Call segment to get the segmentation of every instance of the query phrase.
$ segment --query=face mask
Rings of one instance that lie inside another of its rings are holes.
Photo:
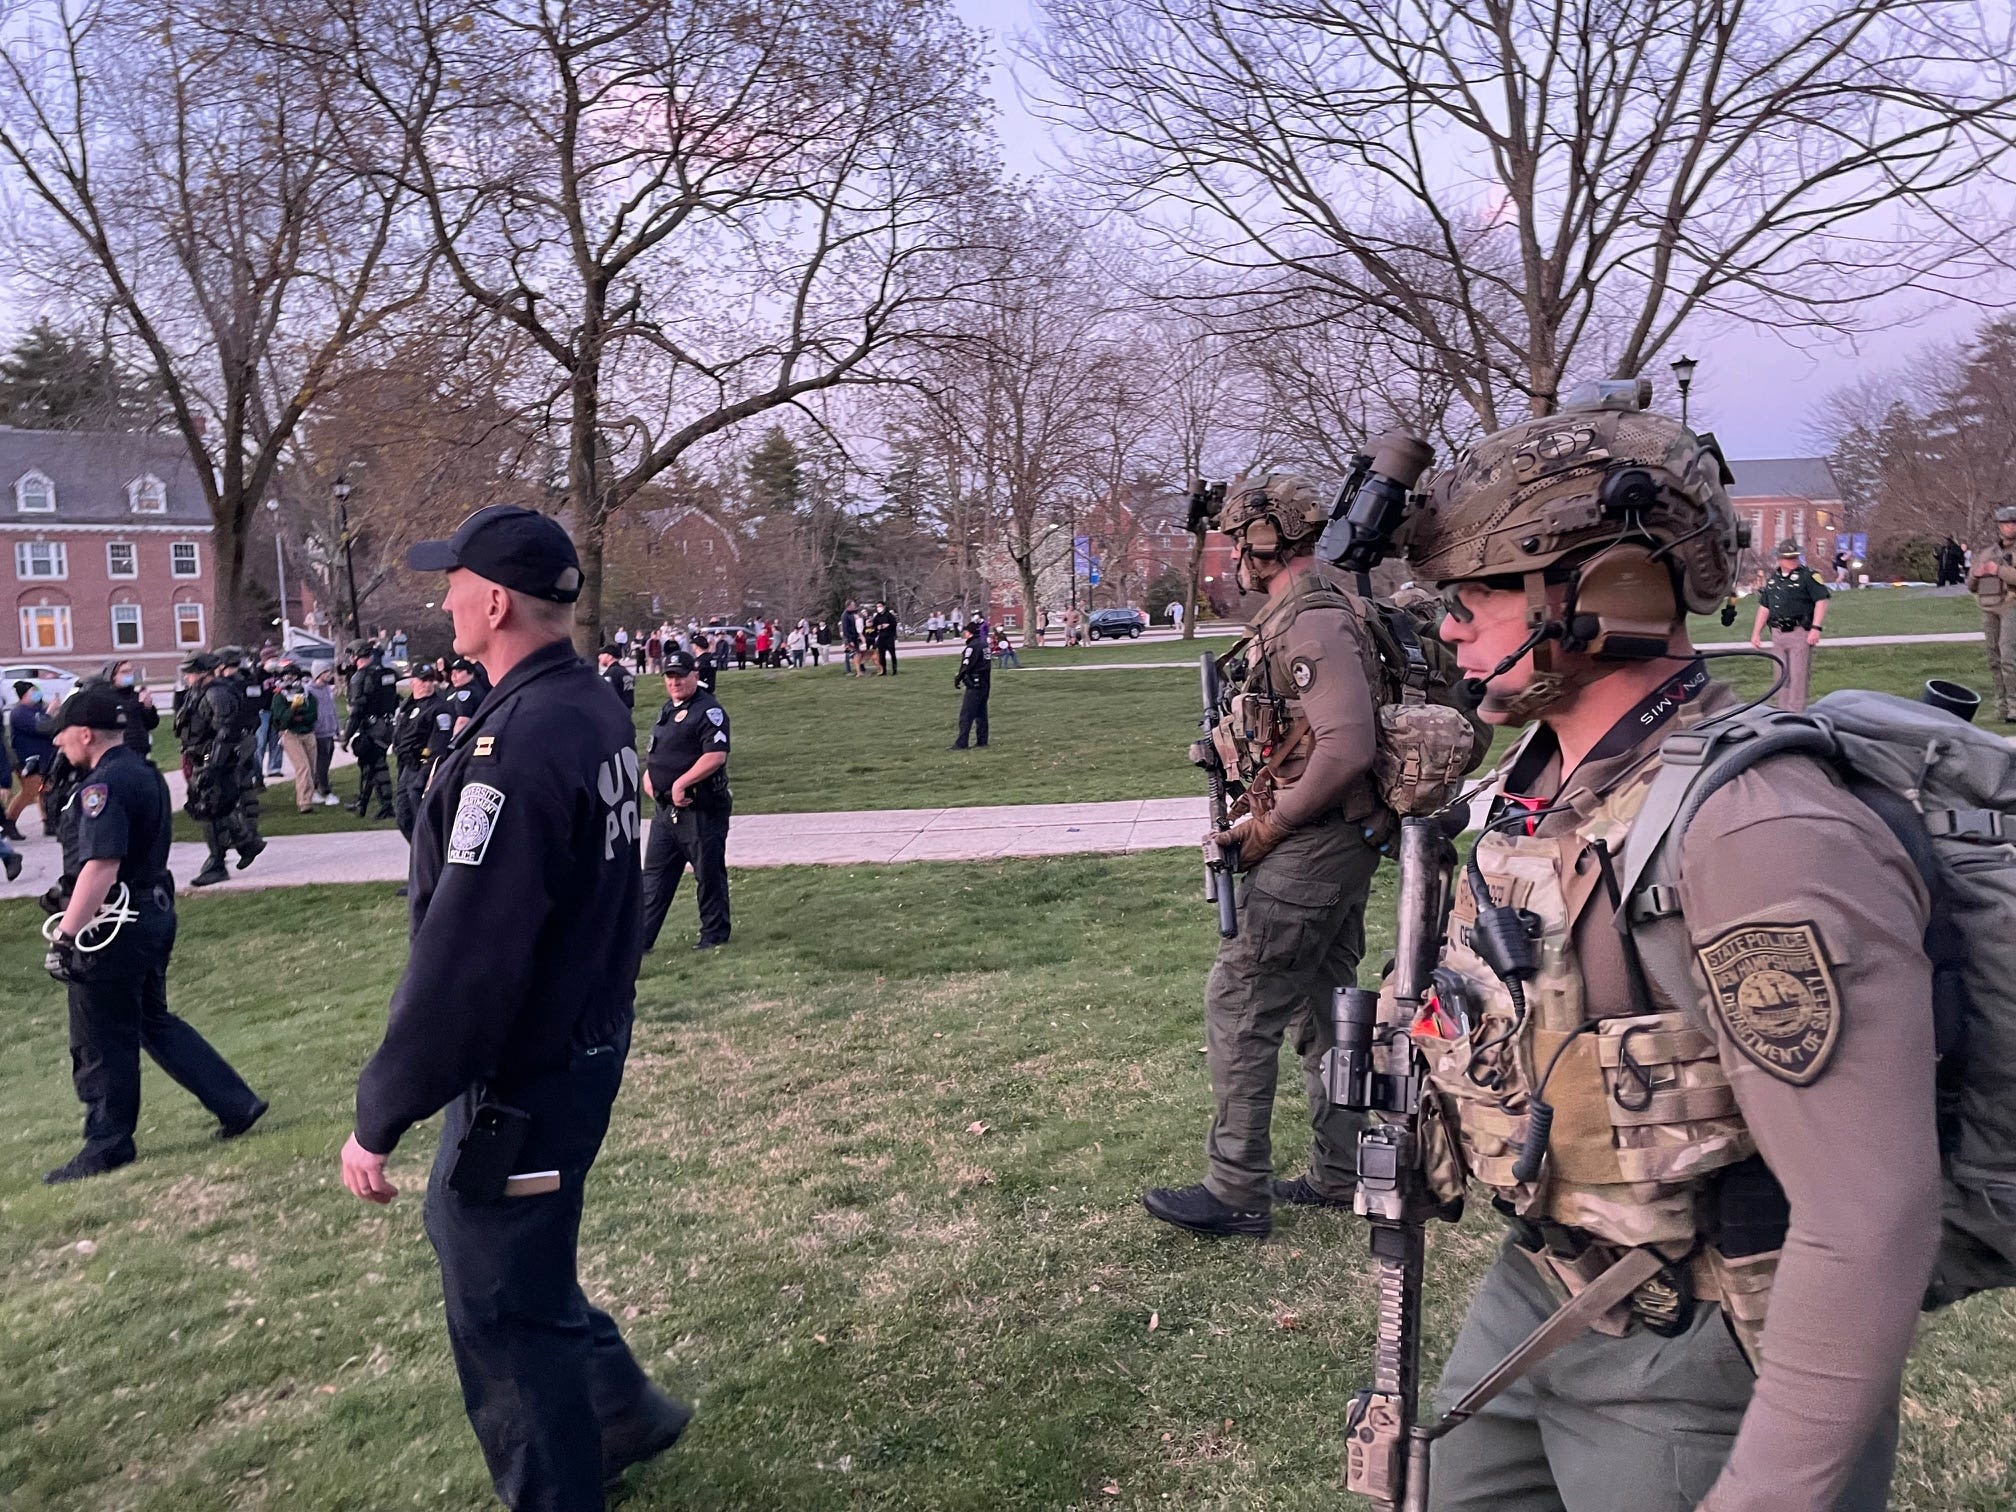
[[[115,686],[124,689],[129,689],[135,686],[135,678],[133,674],[128,673],[118,675],[115,679]]]

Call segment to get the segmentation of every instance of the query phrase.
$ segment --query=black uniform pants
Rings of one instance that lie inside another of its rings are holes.
[[[220,1123],[235,1123],[249,1117],[257,1098],[247,1084],[199,1032],[169,1011],[165,976],[177,926],[172,911],[150,908],[126,925],[110,947],[86,956],[82,980],[67,984],[73,1085],[85,1109],[83,1153],[115,1160],[131,1159],[141,1097],[140,1052],[144,1049],[169,1077],[197,1098]]]
[[[651,829],[645,857],[643,882],[644,950],[652,950],[681,878],[689,865],[695,874],[701,942],[726,942],[731,932],[729,893],[725,854],[731,811],[727,806],[702,810],[692,805],[681,809],[661,802]]]
[[[375,796],[378,817],[385,817],[391,812],[392,800],[386,757],[386,748],[370,735],[361,732],[352,739],[352,750],[357,759],[359,771],[359,795],[353,811],[361,817],[367,814]]]
[[[481,1202],[457,1194],[447,1183],[479,1098],[471,1090],[449,1105],[424,1207],[425,1229],[439,1259],[450,1339],[465,1406],[498,1495],[513,1512],[597,1512],[604,1507],[602,1441],[638,1405],[649,1383],[609,1317],[589,1304],[578,1282],[577,1253],[585,1180],[600,1148],[622,1075],[625,1046],[619,1043],[577,1052],[567,1066],[499,1098],[532,1116],[519,1170],[531,1173],[558,1169],[561,1185],[553,1192]]]
[[[972,744],[983,747],[988,745],[988,703],[990,688],[969,686],[965,687],[960,711],[958,736],[955,744],[959,749],[969,746],[969,735],[973,737]]]
[[[410,843],[417,820],[418,810],[425,791],[426,769],[421,761],[400,758],[394,795],[395,816],[400,833]]]
[[[892,638],[877,645],[881,658],[884,675],[898,675],[896,640]]]

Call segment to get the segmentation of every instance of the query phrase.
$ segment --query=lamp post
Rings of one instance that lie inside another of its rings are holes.
[[[1697,360],[1683,355],[1670,364],[1680,396],[1681,404],[1681,420],[1683,427],[1688,426],[1689,410],[1689,394],[1697,366]]]
[[[353,489],[345,476],[339,474],[331,489],[338,507],[340,537],[342,545],[348,592],[350,626],[353,639],[362,638],[352,550],[352,540],[347,513],[347,501]]]
[[[280,609],[281,651],[284,658],[288,648],[289,626],[286,582],[280,529],[277,518],[279,505],[278,498],[269,498],[264,504],[272,516],[276,561],[276,575]]]

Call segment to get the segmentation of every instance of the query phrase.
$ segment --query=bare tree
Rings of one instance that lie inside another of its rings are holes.
[[[2007,162],[2016,114],[2016,67],[2004,8],[1963,0],[1847,0],[1823,6],[1741,6],[1726,0],[1490,0],[1455,8],[1434,0],[1250,0],[1043,0],[1049,25],[1029,50],[1054,81],[1049,106],[1095,140],[1083,166],[1111,203],[1140,210],[1189,254],[1238,274],[1326,292],[1340,309],[1410,335],[1485,429],[1505,424],[1508,393],[1546,414],[1577,370],[1638,373],[1692,316],[1727,314],[1843,330],[1875,317],[1871,301],[1928,283],[1963,289],[1965,275],[2004,256],[2008,215],[1976,200]]]
[[[274,484],[290,441],[350,345],[411,296],[417,283],[396,266],[397,171],[376,184],[354,172],[338,131],[345,104],[310,79],[274,73],[227,40],[195,2],[143,6],[131,0],[28,0],[0,9],[0,157],[22,192],[12,245],[27,286],[43,296],[103,311],[117,345],[157,383],[174,428],[187,447],[212,517],[218,617],[226,634],[248,639],[261,633],[246,574],[249,523]]]
[[[577,643],[599,638],[603,540],[611,516],[694,447],[739,422],[838,385],[871,380],[887,350],[930,329],[953,280],[957,205],[986,169],[967,148],[978,117],[976,44],[941,0],[786,0],[764,5],[701,0],[592,0],[560,6],[509,0],[443,7],[432,0],[317,0],[319,23],[269,28],[295,50],[308,46],[398,133],[410,159],[397,184],[416,196],[449,275],[467,301],[523,333],[540,357],[548,418],[566,460],[564,503],[572,518],[586,578],[577,613]]]

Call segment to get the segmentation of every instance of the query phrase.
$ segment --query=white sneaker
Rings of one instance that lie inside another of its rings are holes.
[[[331,793],[323,796],[321,803],[325,806],[336,806],[340,804],[341,800],[337,795]]]

